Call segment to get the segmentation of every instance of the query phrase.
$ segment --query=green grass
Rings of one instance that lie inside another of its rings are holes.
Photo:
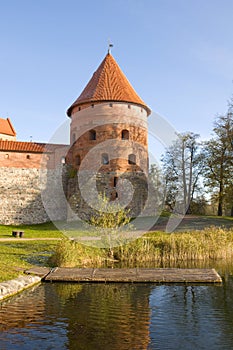
[[[64,236],[52,222],[47,223],[31,225],[18,225],[20,226],[12,225],[0,225],[0,238],[8,238],[12,237],[12,231],[22,230],[25,234],[24,235],[25,238],[60,238],[64,237]]]
[[[1,242],[0,247],[0,281],[4,281],[12,279],[17,277],[22,274],[25,269],[37,265],[46,266],[48,259],[55,250],[58,241],[40,241],[34,242],[17,240],[16,242]]]
[[[23,230],[25,233],[25,238],[39,238],[42,240],[25,241],[15,237],[15,240],[0,242],[0,281],[8,280],[14,278],[23,273],[23,270],[32,266],[39,265],[47,266],[49,257],[49,264],[52,266],[100,266],[109,261],[107,250],[90,247],[69,241],[56,227],[53,223],[43,223],[45,224],[34,225],[8,226],[0,225],[0,238],[12,238],[12,230]],[[209,216],[204,225],[217,224],[222,219],[230,223],[229,228],[222,228],[212,227],[199,231],[177,232],[170,234],[162,232],[151,232],[136,240],[129,243],[129,244],[114,248],[114,257],[120,261],[126,262],[132,266],[140,262],[141,264],[154,261],[158,262],[171,261],[192,261],[212,259],[225,259],[229,257],[233,258],[233,229],[231,225],[233,218],[229,217],[223,217]],[[71,229],[79,236],[93,234],[93,232],[83,232],[83,227],[76,224]],[[46,241],[46,238],[56,238],[61,240]],[[65,229],[66,224],[62,225]]]

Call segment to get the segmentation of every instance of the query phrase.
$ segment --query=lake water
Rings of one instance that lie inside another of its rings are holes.
[[[120,284],[106,284],[44,283],[2,302],[0,306],[0,350],[29,350],[38,349],[42,350],[61,349],[105,350],[164,349],[188,349],[228,350],[233,349],[233,276],[231,268],[219,271],[225,279],[223,285],[192,285]]]

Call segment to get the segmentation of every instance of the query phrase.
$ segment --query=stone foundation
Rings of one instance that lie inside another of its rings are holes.
[[[52,220],[66,220],[66,202],[64,202],[60,191],[56,191],[57,184],[60,180],[60,175],[61,169],[46,170],[42,170],[34,168],[0,168],[0,198],[1,202],[0,209],[0,224],[34,224],[46,222]],[[53,218],[49,217],[45,209],[44,204],[45,197],[43,193],[47,194],[47,207],[54,213]],[[41,179],[41,174],[43,175]]]

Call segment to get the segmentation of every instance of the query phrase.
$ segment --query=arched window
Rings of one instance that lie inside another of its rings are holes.
[[[80,155],[77,155],[75,159],[75,163],[78,167],[81,163],[81,159]]]
[[[102,164],[105,165],[109,164],[109,157],[107,153],[103,153],[101,156],[102,160]]]
[[[129,131],[127,130],[122,130],[121,136],[122,140],[128,140],[129,138]]]
[[[134,154],[129,154],[128,159],[128,164],[130,164],[135,165],[136,163],[136,155]]]
[[[90,130],[89,133],[89,140],[96,140],[96,131],[94,130]]]

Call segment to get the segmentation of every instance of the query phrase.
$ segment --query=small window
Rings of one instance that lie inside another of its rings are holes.
[[[101,157],[102,159],[102,164],[105,165],[109,164],[109,157],[107,153],[103,153]]]
[[[9,154],[5,154],[5,159],[9,159]]]
[[[26,159],[30,159],[31,158],[29,154],[28,156],[27,154]]]
[[[129,138],[129,131],[127,130],[122,130],[122,140],[128,140]]]
[[[81,109],[81,107],[79,107],[78,110],[79,112]]]
[[[136,163],[136,155],[134,154],[130,154],[128,157],[128,164],[130,164],[135,165]]]
[[[77,155],[75,159],[75,163],[78,167],[81,163],[81,159],[80,155]]]
[[[131,109],[131,105],[129,103],[128,108],[129,109]]]
[[[94,108],[94,104],[92,104],[91,107]]]
[[[111,103],[110,102],[109,107],[113,107],[113,104]]]
[[[61,163],[63,164],[67,163],[66,162],[65,156],[62,156],[61,159]]]
[[[76,140],[76,134],[74,132],[72,135],[72,142],[73,144]]]
[[[114,187],[118,186],[117,185],[118,179],[118,177],[114,177]]]
[[[89,133],[89,140],[96,140],[96,131],[94,130],[90,130]]]

